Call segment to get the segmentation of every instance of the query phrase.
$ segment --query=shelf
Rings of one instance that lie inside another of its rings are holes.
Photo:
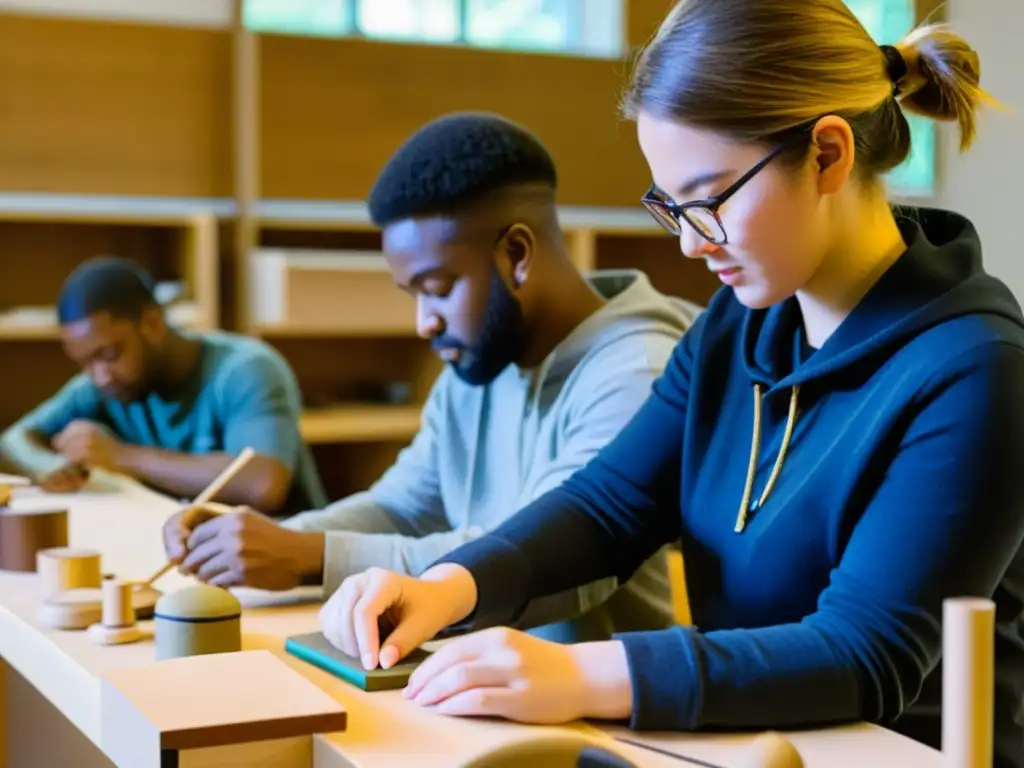
[[[0,313],[0,341],[5,340],[51,340],[55,341],[60,339],[60,329],[56,319],[56,309],[41,307],[23,308],[21,313],[14,311],[5,317],[5,313]],[[192,302],[182,302],[164,307],[168,325],[188,330],[203,328],[200,307]],[[5,319],[9,317],[18,318],[22,319]]]
[[[330,200],[297,200],[261,199],[255,204],[255,215],[261,226],[304,229],[352,229],[372,226],[366,204],[358,201]],[[573,229],[596,229],[602,231],[644,234],[664,231],[639,204],[634,208],[558,205],[559,220],[563,227]]]
[[[0,218],[68,218],[88,221],[97,219],[158,221],[166,219],[179,219],[200,214],[210,214],[222,220],[238,216],[238,205],[233,199],[220,197],[199,198],[141,195],[137,196],[39,193],[34,192],[0,192]],[[254,215],[260,226],[270,228],[320,230],[374,230],[365,202],[353,200],[267,199],[255,200]],[[645,210],[638,205],[634,207],[614,207],[563,205],[558,206],[560,224],[567,229],[592,229],[608,233],[652,234],[663,231]]]
[[[420,429],[421,406],[403,405],[385,405],[356,403],[306,411],[301,416],[300,429],[304,439],[310,444],[321,444],[365,442],[409,441]]]
[[[176,223],[194,216],[208,214],[223,218],[233,217],[238,209],[234,201],[224,198],[194,198],[147,196],[89,195],[8,192],[0,194],[0,219],[16,221],[67,221],[129,223]]]
[[[331,326],[319,326],[283,323],[279,324],[258,323],[249,328],[251,334],[267,340],[278,339],[321,339],[344,338],[418,338],[416,329],[411,323],[407,328],[388,326],[371,326],[342,328]]]

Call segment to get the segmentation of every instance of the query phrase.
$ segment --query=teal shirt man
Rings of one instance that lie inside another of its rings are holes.
[[[86,263],[67,280],[59,309],[63,347],[83,370],[56,393],[18,421],[0,437],[0,450],[13,465],[37,478],[43,487],[57,492],[76,490],[94,467],[125,474],[174,497],[191,498],[198,494],[247,446],[257,455],[216,499],[226,503],[246,504],[276,517],[327,502],[312,457],[299,432],[301,394],[293,372],[280,354],[258,339],[220,332],[188,333],[169,328],[152,296],[148,276],[131,263],[105,259]]]

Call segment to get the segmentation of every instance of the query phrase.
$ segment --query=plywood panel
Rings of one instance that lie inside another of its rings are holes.
[[[627,69],[621,62],[558,56],[500,52],[456,47],[403,45],[355,40],[330,40],[271,35],[261,40],[261,195],[272,198],[363,199],[384,162],[408,135],[428,120],[454,110],[495,110],[530,127],[546,144],[556,159],[561,175],[561,203],[633,206],[649,184],[647,168],[636,144],[634,124],[619,119],[617,108]]]
[[[90,193],[213,196],[231,195],[230,108],[230,31],[215,29],[191,29],[0,14],[0,161],[0,184],[4,189]]]

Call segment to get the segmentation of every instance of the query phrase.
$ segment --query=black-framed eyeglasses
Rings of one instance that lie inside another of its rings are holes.
[[[640,200],[656,221],[675,237],[680,236],[682,231],[681,221],[685,221],[699,234],[714,245],[725,245],[728,241],[724,226],[719,215],[719,208],[743,186],[783,151],[791,147],[795,141],[803,135],[803,131],[797,136],[780,144],[724,191],[717,195],[706,199],[677,204],[654,184]]]

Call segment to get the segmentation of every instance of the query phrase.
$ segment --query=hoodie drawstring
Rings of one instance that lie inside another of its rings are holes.
[[[734,529],[736,533],[742,533],[745,527],[752,494],[758,456],[760,450],[762,389],[760,384],[754,384],[754,419],[753,436],[744,492]],[[765,503],[781,471],[796,421],[799,386],[794,386],[791,391],[788,416],[781,447],[768,481],[761,495],[753,509],[758,509]]]

